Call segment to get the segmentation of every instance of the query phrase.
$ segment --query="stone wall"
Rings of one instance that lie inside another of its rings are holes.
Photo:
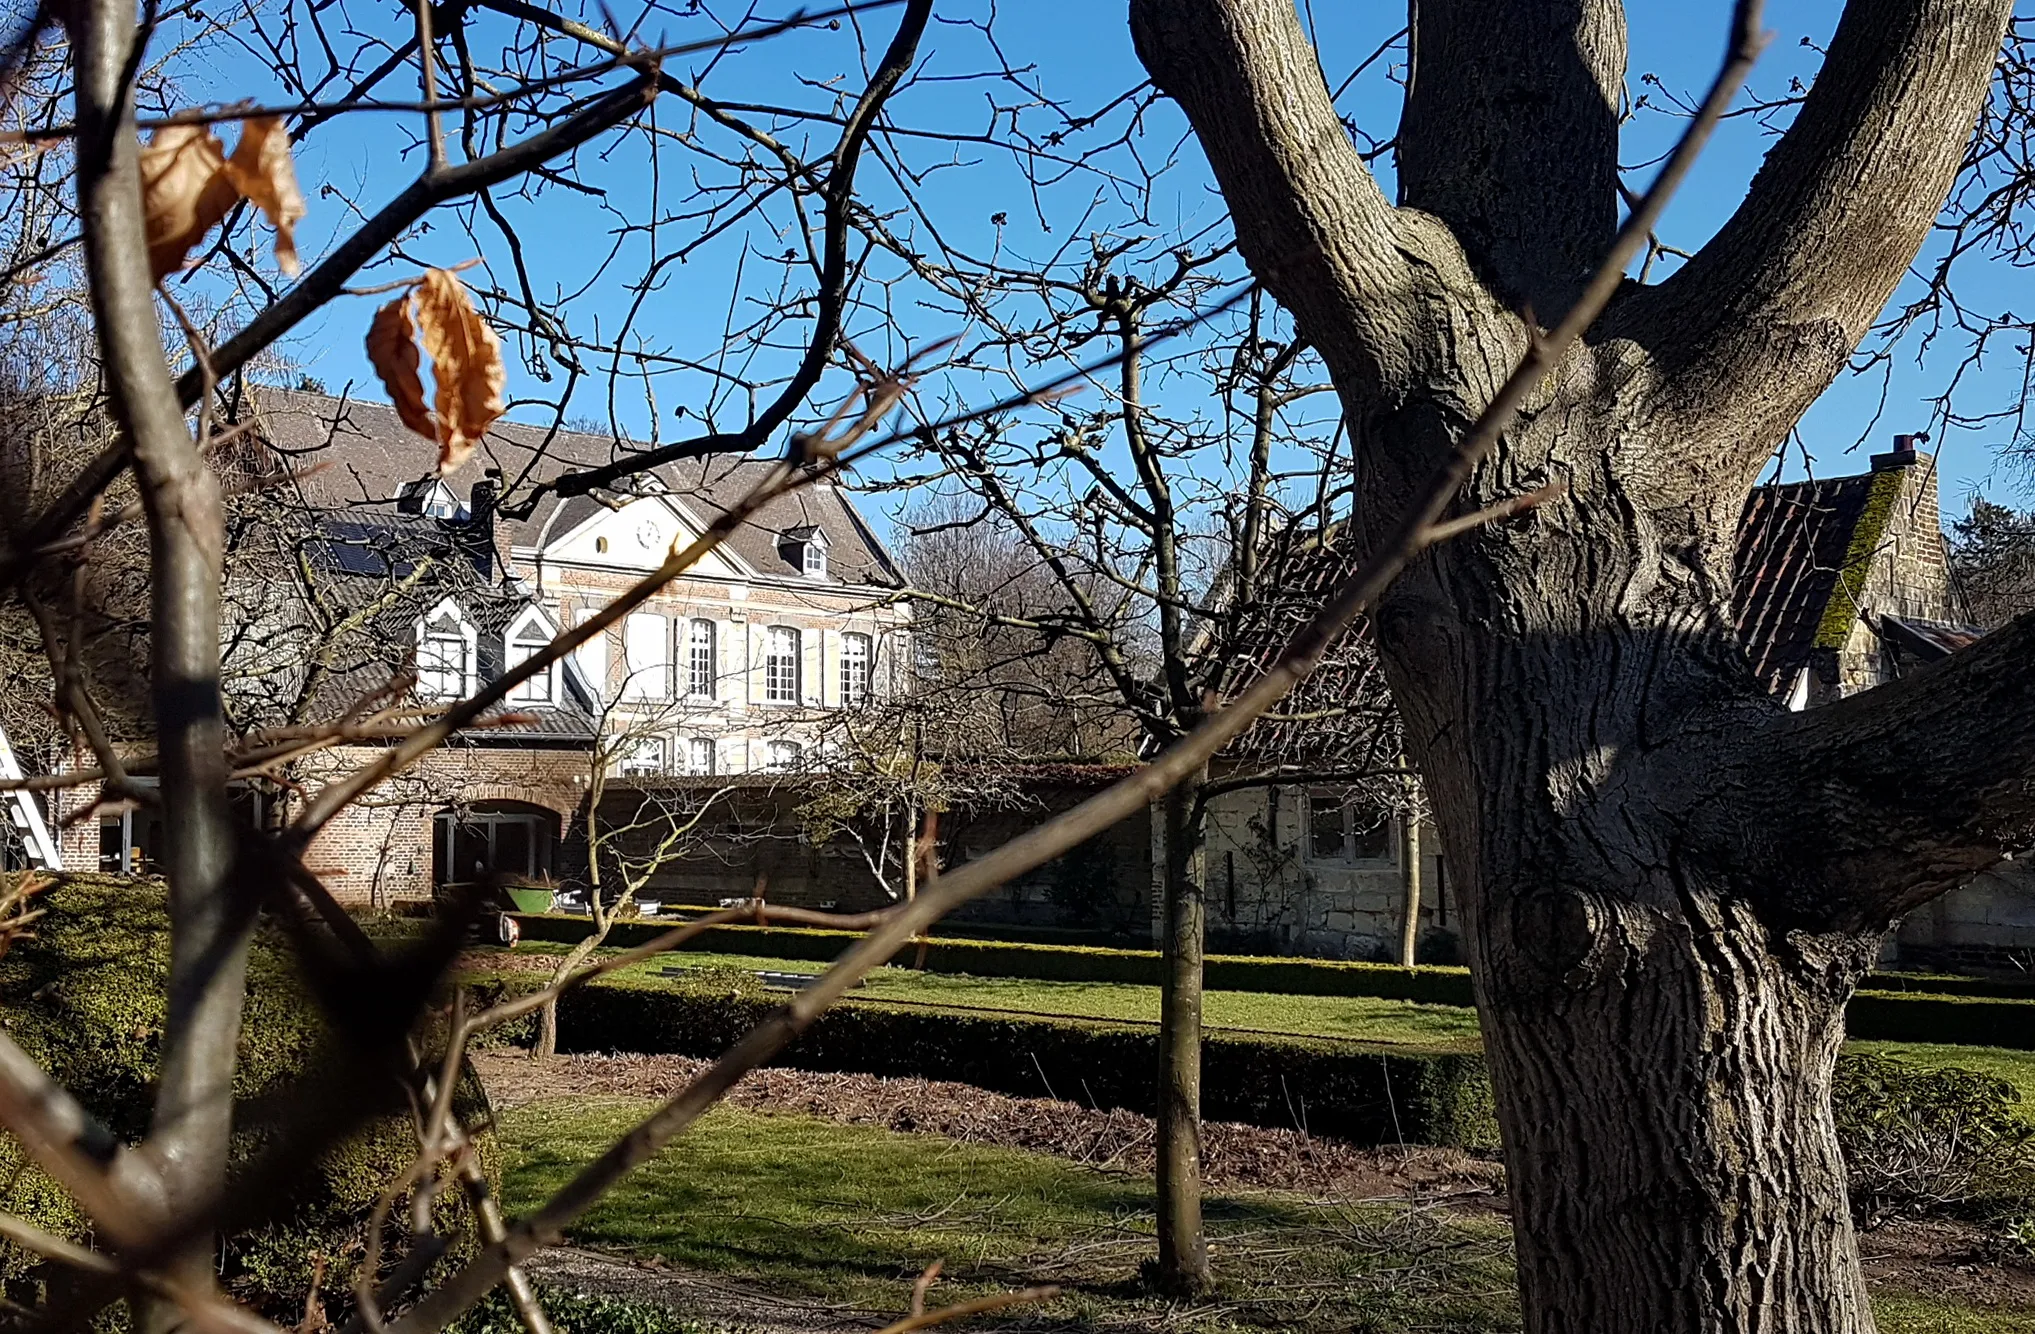
[[[583,873],[583,854],[576,853],[589,761],[585,751],[503,746],[449,746],[433,752],[411,770],[375,788],[328,823],[308,849],[304,861],[340,902],[366,909],[428,899],[432,891],[434,817],[442,810],[486,802],[510,803],[548,813],[555,819],[553,874],[567,883]],[[300,760],[295,776],[308,791],[374,760],[383,751],[369,747],[341,747]],[[66,870],[95,870],[101,867],[102,828],[118,814],[72,822],[61,833],[61,849]],[[158,855],[162,834],[160,819],[144,809],[133,815],[132,844],[147,855],[136,871],[152,870],[145,858]],[[63,791],[57,807],[60,819],[95,803],[97,784]],[[248,819],[259,818],[251,805],[244,806]]]
[[[580,876],[574,853],[580,810],[584,803],[589,761],[585,751],[494,746],[452,746],[435,751],[411,771],[384,784],[334,818],[311,843],[303,860],[342,903],[379,907],[429,898],[432,890],[434,817],[442,810],[490,801],[539,807],[557,820],[553,875],[566,883]],[[379,751],[363,748],[338,748],[319,759],[311,789],[328,776],[372,761]]]
[[[859,912],[885,906],[902,887],[894,866],[888,866],[890,887],[878,881],[861,846],[845,835],[815,847],[804,834],[797,809],[810,793],[801,781],[734,776],[717,782],[692,778],[614,783],[602,802],[601,819],[617,833],[618,854],[603,858],[604,884],[615,885],[625,873],[642,876],[644,897],[702,907],[749,896],[760,887],[773,903],[832,911]],[[1112,934],[1142,933],[1150,911],[1142,896],[1150,884],[1147,823],[1141,813],[1065,855],[955,911],[954,921]],[[1091,794],[1091,786],[1033,786],[1023,804],[1006,809],[946,813],[939,824],[940,864],[949,867],[978,857]],[[700,823],[676,841],[666,842],[672,828],[697,816]]]
[[[1908,915],[1898,927],[1882,960],[1883,965],[1909,969],[2000,973],[2024,977],[2035,972],[2035,861],[2024,859],[2007,861]]]
[[[1211,801],[1205,846],[1207,928],[1212,948],[1364,960],[1397,961],[1406,889],[1403,839],[1395,820],[1382,857],[1316,858],[1307,829],[1306,790],[1266,786],[1221,794]],[[1456,917],[1435,829],[1422,823],[1422,960],[1436,962],[1453,961],[1459,953]],[[1154,865],[1160,865],[1155,835]]]

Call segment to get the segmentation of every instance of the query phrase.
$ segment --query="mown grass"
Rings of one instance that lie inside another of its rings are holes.
[[[1150,1179],[1095,1170],[1045,1155],[722,1108],[622,1185],[571,1230],[570,1242],[632,1259],[726,1274],[769,1289],[888,1313],[906,1308],[913,1278],[934,1258],[945,1262],[935,1304],[1038,1283],[1060,1284],[1064,1294],[1033,1315],[1084,1327],[1219,1334],[1261,1330],[1494,1334],[1519,1328],[1507,1229],[1503,1219],[1410,1205],[1321,1201],[1282,1192],[1216,1194],[1207,1205],[1218,1292],[1206,1301],[1179,1307],[1148,1294],[1138,1270],[1152,1250]],[[517,1211],[534,1206],[643,1113],[647,1104],[628,1098],[538,1102],[503,1114],[507,1203]],[[1966,1307],[1918,1292],[1875,1292],[1872,1302],[1883,1334],[2035,1334],[2035,1311]]]
[[[1501,1221],[1398,1206],[1329,1204],[1276,1193],[1219,1194],[1207,1202],[1218,1293],[1189,1309],[1147,1295],[1137,1276],[1152,1248],[1150,1179],[1098,1171],[1048,1156],[809,1120],[720,1109],[612,1194],[570,1231],[575,1245],[738,1276],[766,1287],[888,1312],[907,1308],[912,1280],[933,1259],[945,1262],[935,1301],[950,1301],[1038,1283],[1059,1283],[1065,1294],[1038,1314],[1084,1324],[1166,1325],[1179,1329],[1428,1330],[1473,1334],[1517,1328],[1506,1233]],[[518,1209],[533,1206],[642,1113],[644,1104],[620,1099],[533,1104],[504,1114],[507,1203]]]
[[[2035,1052],[1989,1047],[1873,1041],[1859,1041],[1847,1044],[1848,1050],[1897,1058],[1932,1067],[1955,1066],[1994,1075],[2013,1085],[2020,1094],[2026,1113],[2035,1117]]]
[[[1870,1300],[1881,1334],[2035,1334],[2035,1311],[2020,1311],[1952,1305],[1932,1296],[1906,1293],[1874,1293]]]

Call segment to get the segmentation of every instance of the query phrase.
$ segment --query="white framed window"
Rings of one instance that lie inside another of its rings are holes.
[[[793,627],[773,626],[767,628],[765,638],[765,700],[775,703],[798,703],[801,697],[801,679],[802,647],[800,631]]]
[[[686,773],[697,775],[713,775],[716,771],[716,748],[713,738],[704,736],[694,736],[687,741]]]
[[[551,628],[536,607],[527,608],[512,622],[505,636],[505,668],[512,671],[548,647],[552,637]],[[509,697],[512,702],[551,703],[557,699],[557,663],[553,664],[512,689]]]
[[[817,539],[804,544],[803,557],[803,573],[809,578],[824,579],[828,572],[828,557],[826,548]]]
[[[798,742],[783,740],[770,741],[767,748],[768,766],[771,770],[783,772],[794,771],[799,767],[803,757],[803,748]]]
[[[415,628],[417,684],[414,691],[420,699],[445,701],[464,698],[477,688],[477,632],[451,599],[446,599],[419,620]]]
[[[687,674],[687,695],[698,698],[713,698],[717,693],[718,666],[716,625],[711,619],[695,618],[688,623],[686,668]]]
[[[871,676],[872,642],[870,635],[856,632],[849,632],[842,635],[840,661],[840,701],[843,707],[856,707],[865,703],[869,695]]]
[[[1319,790],[1307,794],[1308,846],[1311,859],[1317,862],[1388,863],[1396,861],[1396,822],[1388,811],[1343,791]]]
[[[593,693],[597,702],[606,702],[611,687],[608,678],[608,632],[602,631],[584,642],[574,653],[574,660],[586,685]],[[580,611],[577,622],[582,623],[596,614],[596,608],[589,606]]]
[[[664,738],[653,737],[644,739],[634,746],[622,759],[619,767],[622,774],[629,776],[656,775],[666,772],[666,744]]]
[[[662,700],[670,697],[670,657],[669,626],[664,617],[647,613],[636,613],[628,616],[624,623],[624,651],[627,674],[622,690],[624,700]]]

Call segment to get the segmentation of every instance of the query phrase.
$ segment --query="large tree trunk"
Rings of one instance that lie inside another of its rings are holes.
[[[1164,864],[1161,1007],[1156,1135],[1158,1286],[1172,1293],[1190,1294],[1207,1286],[1209,1263],[1203,1227],[1200,1112],[1203,970],[1205,910],[1200,870],[1203,815],[1197,783],[1182,783],[1162,801]]]
[[[1732,542],[1746,494],[1772,450],[1841,367],[1913,258],[1956,171],[2010,8],[2009,0],[1850,0],[1815,86],[1728,225],[1662,285],[1628,288],[1540,387],[1464,491],[1465,510],[1559,480],[1568,494],[1521,521],[1450,542],[1410,568],[1376,611],[1379,646],[1455,872],[1503,1133],[1527,1329],[1533,1333],[1863,1334],[1871,1330],[1828,1103],[1845,1002],[1893,918],[2035,835],[2035,686],[2014,665],[2035,641],[2035,619],[1936,670],[1808,715],[1790,715],[1758,688],[1731,630]],[[1404,207],[1388,203],[1350,145],[1289,0],[1132,0],[1132,28],[1143,63],[1189,116],[1231,209],[1242,253],[1329,365],[1357,452],[1360,527],[1383,533],[1529,346],[1528,302],[1552,325],[1615,210],[1615,96],[1625,57],[1618,0],[1424,2],[1414,9],[1413,67],[1399,145]]]
[[[1876,932],[1792,932],[1756,908],[1758,865],[1729,864],[1688,834],[1683,795],[1666,796],[1676,776],[1706,768],[1702,748],[1646,738],[1648,717],[1689,717],[1688,700],[1665,698],[1651,683],[1677,678],[1678,645],[1606,629],[1593,673],[1556,648],[1568,638],[1550,625],[1547,644],[1499,654],[1501,682],[1451,674],[1457,689],[1478,694],[1470,745],[1431,745],[1424,755],[1466,906],[1479,1009],[1504,1134],[1523,1302],[1535,1331],[1778,1330],[1842,1334],[1871,1330],[1828,1099],[1846,997],[1877,949]],[[1711,789],[1708,800],[1742,803],[1746,793]],[[1418,684],[1402,671],[1395,683],[1410,698]],[[1494,789],[1519,794],[1501,806],[1487,797]]]

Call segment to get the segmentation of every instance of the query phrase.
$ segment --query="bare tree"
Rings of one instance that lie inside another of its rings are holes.
[[[920,597],[955,646],[953,667],[980,665],[967,690],[1009,698],[1008,663],[1044,664],[1032,687],[1124,720],[1148,754],[1191,734],[1213,703],[1246,687],[1318,608],[1323,591],[1348,572],[1347,503],[1351,482],[1333,420],[1308,411],[1329,393],[1305,347],[1268,304],[1252,299],[1229,328],[1190,347],[1147,350],[1146,339],[1170,319],[1191,318],[1227,248],[1152,250],[1135,238],[1100,238],[1064,270],[992,269],[952,285],[977,290],[1001,286],[1014,295],[975,312],[1000,338],[1072,364],[1091,343],[1104,340],[1115,358],[1096,409],[1063,408],[1051,424],[995,420],[932,439],[917,487],[938,483],[959,494],[915,525],[919,534],[993,553],[1014,538],[1020,583],[993,565],[970,601],[965,590]],[[1165,796],[1160,811],[1162,980],[1158,1136],[1159,1282],[1188,1293],[1210,1281],[1200,1206],[1199,1083],[1208,803],[1222,792],[1298,779],[1370,786],[1397,809],[1403,788],[1397,730],[1367,638],[1360,634],[1339,645],[1323,687],[1224,752],[1219,784],[1201,772]],[[1194,415],[1171,415],[1151,402],[1154,382],[1194,405]],[[1012,601],[1042,583],[1030,607]]]
[[[666,867],[700,853],[703,829],[730,790],[710,775],[680,787],[642,786],[610,793],[617,777],[664,774],[672,767],[675,736],[692,707],[684,697],[667,701],[623,701],[619,690],[608,699],[597,722],[594,744],[589,748],[582,832],[587,854],[586,905],[593,928],[568,950],[553,969],[550,985],[555,990],[605,944],[616,921],[629,915],[640,891]],[[556,1053],[558,1014],[555,994],[541,1009],[538,1036],[531,1050],[534,1058]],[[611,797],[621,797],[614,819],[606,810]]]
[[[1967,515],[1953,522],[1950,566],[1958,588],[1977,623],[1988,629],[2003,626],[2035,605],[2035,517],[1974,495]]]

